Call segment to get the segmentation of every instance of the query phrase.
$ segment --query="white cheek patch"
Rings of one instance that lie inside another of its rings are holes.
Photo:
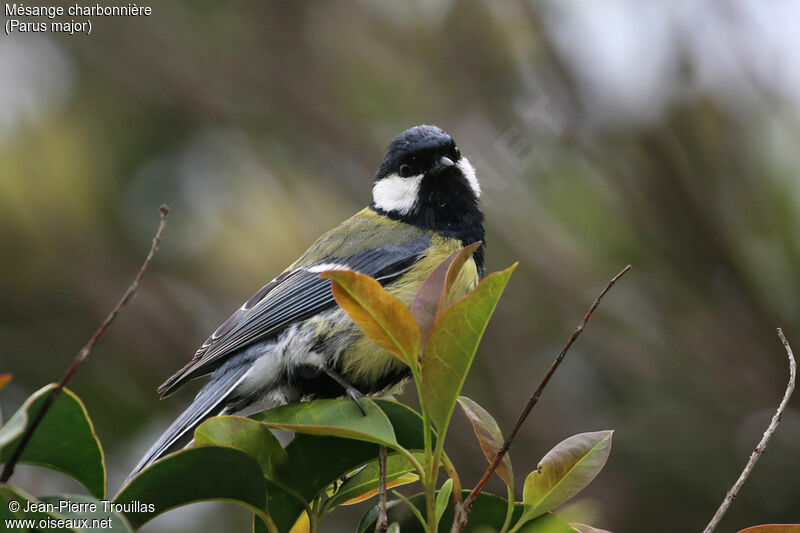
[[[405,215],[409,213],[416,203],[420,186],[423,176],[422,174],[404,178],[395,173],[393,173],[376,182],[373,188],[373,200],[376,206],[386,212],[394,212]]]
[[[456,163],[457,168],[461,171],[467,181],[472,189],[476,197],[480,198],[481,192],[480,184],[477,179],[475,170],[467,158],[462,156]]]

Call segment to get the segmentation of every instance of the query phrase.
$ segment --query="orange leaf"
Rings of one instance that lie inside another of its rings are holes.
[[[764,525],[760,525],[747,528],[738,532],[739,533],[800,533],[800,524],[766,524]]]
[[[6,386],[8,382],[10,382],[13,376],[12,374],[8,373],[3,373],[5,374],[0,374],[0,390],[1,390]]]
[[[418,475],[411,473],[407,473],[394,480],[387,482],[386,486],[387,490],[391,488],[408,484],[415,482],[419,479]],[[340,505],[346,506],[353,505],[369,499],[374,496],[380,491],[377,487],[362,494],[344,502]]]
[[[490,465],[494,461],[504,442],[500,429],[491,414],[476,402],[465,396],[459,396],[458,403],[469,420],[483,452]],[[495,471],[505,482],[510,487],[514,487],[513,474],[510,456],[506,453]]]
[[[321,273],[320,277],[332,280],[333,294],[337,302],[348,314],[353,321],[360,326],[368,337],[409,366],[417,364],[420,342],[420,331],[416,321],[410,311],[400,299],[389,293],[374,279],[366,275],[351,271],[334,270]]]
[[[462,248],[438,265],[423,283],[420,288],[411,307],[411,312],[419,324],[422,339],[426,339],[435,322],[444,312],[450,290],[463,266],[483,242],[479,241]]]

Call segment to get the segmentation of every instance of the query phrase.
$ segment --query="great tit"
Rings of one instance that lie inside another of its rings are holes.
[[[410,306],[419,288],[435,267],[464,245],[484,240],[483,215],[479,207],[480,188],[473,165],[461,153],[451,136],[437,126],[421,125],[404,131],[390,145],[374,179],[371,204],[319,238],[297,261],[261,288],[212,333],[189,362],[157,389],[163,399],[191,379],[210,374],[209,380],[188,407],[145,454],[128,479],[164,455],[185,446],[191,439],[195,428],[205,419],[220,414],[250,414],[278,405],[311,399],[384,393],[405,381],[411,371],[390,353],[376,346],[334,301],[330,280],[319,278],[320,273],[334,269],[350,269],[374,277],[388,291]],[[484,252],[482,244],[463,268],[452,289],[451,298],[461,297],[475,286],[483,272]]]

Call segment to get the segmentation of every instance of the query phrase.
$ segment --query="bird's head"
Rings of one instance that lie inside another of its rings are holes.
[[[467,158],[463,156],[452,137],[440,128],[429,125],[420,125],[404,131],[391,143],[376,175],[373,190],[373,206],[394,218],[410,221],[424,222],[424,226],[452,225],[465,215],[471,219],[470,213],[476,210],[481,190],[474,169]]]

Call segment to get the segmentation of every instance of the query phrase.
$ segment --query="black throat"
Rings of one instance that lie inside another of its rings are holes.
[[[430,230],[444,236],[460,240],[463,246],[479,241],[484,242],[475,252],[473,256],[480,274],[483,275],[484,267],[485,231],[483,225],[484,216],[478,206],[478,199],[465,179],[454,171],[444,174],[425,176],[421,181],[417,201],[409,213],[403,214],[393,211],[387,212],[372,203],[369,207],[374,211],[389,218]]]

